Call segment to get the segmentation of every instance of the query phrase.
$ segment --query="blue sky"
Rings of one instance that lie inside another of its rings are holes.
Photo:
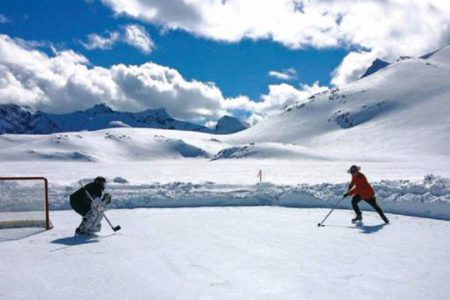
[[[268,85],[282,81],[268,75],[271,70],[279,71],[293,67],[298,73],[298,78],[290,82],[295,85],[304,84],[312,85],[316,80],[323,85],[329,85],[334,71],[349,51],[345,48],[315,49],[311,47],[304,49],[291,49],[270,40],[253,41],[248,39],[238,42],[219,42],[197,37],[180,30],[166,32],[154,25],[138,22],[141,26],[145,26],[155,44],[155,48],[151,53],[147,54],[125,44],[118,44],[112,49],[106,50],[96,49],[91,51],[84,48],[80,42],[86,40],[87,34],[118,30],[121,26],[136,22],[127,17],[116,17],[111,9],[96,1],[91,3],[83,1],[15,0],[2,0],[0,11],[11,21],[1,25],[1,31],[11,36],[29,40],[52,42],[56,47],[74,49],[87,57],[92,64],[108,67],[114,64],[140,64],[150,61],[177,69],[185,78],[216,82],[226,97],[245,95],[257,100],[260,95],[268,92]]]
[[[253,123],[279,112],[288,105],[304,101],[312,94],[325,90],[331,86],[344,86],[358,79],[376,58],[391,61],[402,55],[418,56],[448,44],[450,40],[450,5],[447,1],[413,0],[406,4],[399,0],[353,2],[338,0],[319,1],[297,0],[226,0],[201,1],[167,0],[0,0],[0,103],[14,103],[56,113],[84,109],[98,103],[105,103],[118,110],[134,111],[163,107],[174,117],[202,123],[213,122],[226,113],[246,119]]]

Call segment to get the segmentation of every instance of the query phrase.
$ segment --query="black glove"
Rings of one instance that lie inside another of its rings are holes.
[[[343,198],[347,197],[348,195],[348,193],[345,193],[343,196]]]

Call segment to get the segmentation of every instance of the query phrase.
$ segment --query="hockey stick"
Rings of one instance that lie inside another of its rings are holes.
[[[325,221],[337,207],[339,204],[345,197],[344,197],[337,201],[337,202],[334,206],[321,222],[316,225],[319,227],[323,227],[326,226],[322,224],[325,222]]]
[[[114,226],[112,224],[108,218],[107,217],[105,213],[106,212],[101,212],[109,225],[110,225],[111,229],[115,232],[120,230],[121,228],[121,226],[120,225]],[[94,200],[90,194],[85,188],[85,185],[84,187],[80,181],[80,184],[85,192],[92,202],[94,202]]]
[[[120,230],[122,228],[120,227],[122,226],[118,225],[114,227],[111,223],[109,219],[107,217],[103,211],[103,215],[107,222],[110,226],[113,231],[115,232]]]

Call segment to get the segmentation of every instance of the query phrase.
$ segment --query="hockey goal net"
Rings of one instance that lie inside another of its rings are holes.
[[[43,177],[0,177],[0,229],[9,228],[34,227],[49,229],[53,227],[49,218],[49,206],[48,183],[47,179]]]

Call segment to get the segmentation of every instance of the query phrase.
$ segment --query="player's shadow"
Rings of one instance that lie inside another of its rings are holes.
[[[356,227],[357,229],[361,230],[362,233],[366,234],[370,234],[375,233],[381,230],[387,224],[371,225],[358,224]]]
[[[365,225],[361,223],[362,224],[356,224],[356,226],[351,226],[331,225],[326,225],[326,227],[338,227],[347,228],[356,229],[360,230],[361,233],[366,234],[372,234],[377,232],[381,230],[387,224],[371,225]]]
[[[56,239],[50,242],[53,244],[59,244],[65,246],[63,247],[51,250],[51,252],[52,252],[64,249],[70,247],[80,245],[96,243],[98,242],[98,240],[88,236],[69,236],[71,237],[67,237]]]

